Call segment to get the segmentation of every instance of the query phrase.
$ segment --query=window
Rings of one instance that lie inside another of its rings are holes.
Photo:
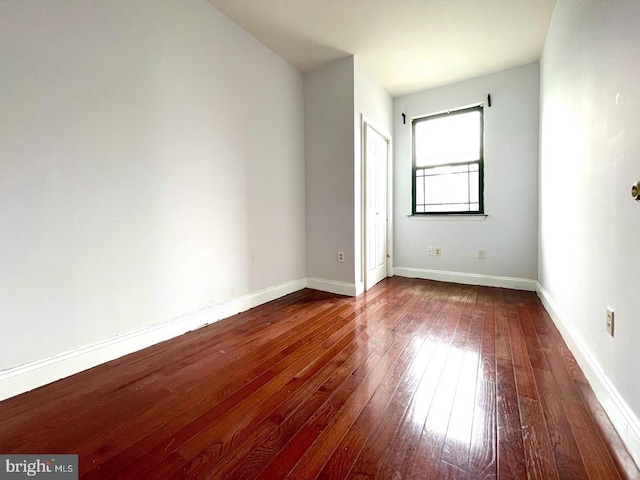
[[[413,145],[412,214],[484,214],[483,195],[483,109],[482,105],[434,115],[412,120]]]

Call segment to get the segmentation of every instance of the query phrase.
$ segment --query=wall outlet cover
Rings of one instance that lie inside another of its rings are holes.
[[[613,308],[611,307],[607,307],[606,312],[606,329],[607,333],[613,337],[614,335],[614,317],[615,317]]]

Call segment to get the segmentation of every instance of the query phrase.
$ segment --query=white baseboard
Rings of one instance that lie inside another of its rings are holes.
[[[519,278],[467,273],[443,271],[437,270],[402,267],[394,267],[395,275],[410,278],[416,278],[440,281],[473,285],[477,285],[497,287],[529,291],[536,291],[536,280]]]
[[[621,438],[636,464],[640,466],[640,422],[603,371],[589,349],[576,334],[570,323],[549,294],[538,281],[537,286],[537,293],[547,311],[554,322],[590,384],[599,401]]]
[[[357,296],[357,289],[355,284],[337,281],[315,278],[306,278],[306,286],[309,288],[323,291],[331,293],[349,296]]]
[[[118,358],[215,322],[305,288],[307,283],[305,278],[296,280],[262,290],[195,312],[184,315],[134,331],[117,336],[45,359],[36,361],[0,372],[0,401]]]

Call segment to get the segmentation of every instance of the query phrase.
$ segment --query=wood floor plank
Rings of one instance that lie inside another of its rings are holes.
[[[417,444],[415,451],[408,462],[401,466],[402,470],[406,472],[402,478],[416,479],[422,477],[424,471],[432,472],[439,471],[443,448],[446,438],[451,412],[442,403],[437,406],[430,407]]]
[[[248,311],[0,403],[0,453],[78,453],[81,480],[157,479],[354,478],[404,479],[409,478],[536,478],[587,479],[640,478],[640,473],[535,293],[403,278],[389,278],[356,299],[305,289]]]
[[[411,342],[411,338],[405,335],[398,338],[377,364],[356,388],[349,395],[345,401],[334,404],[330,404],[330,408],[326,411],[326,417],[320,414],[305,426],[314,431],[315,437],[312,443],[298,442],[296,437],[289,442],[284,450],[285,454],[298,449],[300,445],[305,445],[304,452],[291,470],[286,472],[280,467],[277,474],[268,467],[258,478],[266,479],[285,478],[278,475],[285,472],[286,477],[294,479],[301,478],[314,478],[320,471],[341,439],[355,421],[383,381],[387,374],[402,355],[412,355],[412,349],[405,349]],[[277,459],[272,464],[281,464]]]
[[[532,368],[536,368],[545,370],[549,370],[539,338],[531,318],[531,314],[536,311],[540,307],[534,304],[528,307],[518,307],[518,317],[527,348],[529,358]]]
[[[496,380],[496,337],[495,314],[494,308],[483,312],[483,323],[482,340],[480,354],[480,371],[479,373],[482,378],[495,384]]]
[[[272,424],[275,428],[270,428],[268,423],[259,425],[253,432],[259,434],[262,426],[262,437],[255,437],[260,439],[245,443],[242,448],[236,449],[237,455],[227,455],[210,467],[213,474],[218,475],[222,478],[254,478],[301,427],[326,400],[329,396],[345,378],[336,374],[343,372],[363,378],[362,374],[357,375],[355,370],[362,370],[361,362],[358,358],[358,354],[368,354],[379,353],[375,348],[374,337],[369,340],[371,348],[366,345],[346,361],[331,378],[300,405],[299,401],[302,397],[296,398],[292,397],[280,407],[293,408],[299,406],[292,411],[285,409],[278,412],[278,419],[273,419]],[[412,332],[411,322],[405,322],[406,318],[405,314],[416,303],[414,299],[404,304],[402,308],[398,308],[390,318],[398,320],[389,322],[389,326],[402,323],[405,327],[401,332]],[[367,336],[363,336],[359,338],[366,340]]]
[[[564,410],[561,397],[557,391],[557,387],[550,371],[539,369],[534,369],[534,373],[539,390],[543,412],[549,432],[549,436],[559,476],[563,479],[578,479],[589,478],[584,465],[572,431]]]
[[[395,396],[396,387],[392,392],[390,388],[378,390],[351,428],[344,437],[317,478],[344,478],[349,473],[360,454],[376,425],[376,418],[386,418],[383,414],[393,398],[399,398]],[[415,337],[413,341],[417,346],[419,343],[423,347],[416,351],[416,355],[411,359],[413,364],[404,365],[402,376],[410,365],[413,372],[409,371],[403,380],[397,379],[397,387],[406,392],[407,388],[417,384],[417,378],[416,371],[422,373],[434,349],[433,343],[425,341],[425,337]],[[421,322],[421,326],[428,323]]]
[[[230,454],[210,464],[208,470],[213,478],[255,478],[311,417],[327,400],[332,393],[363,363],[371,363],[369,357],[378,354],[372,344],[363,343],[361,347],[344,362],[337,356],[335,371],[328,370],[325,374],[317,376],[316,381],[309,383],[309,392],[305,399],[305,391],[301,391],[299,395],[292,396],[271,416],[254,430],[251,437],[247,438],[242,446],[237,448]],[[318,385],[329,374],[331,374],[325,382]],[[345,355],[349,355],[349,351],[345,349]]]
[[[526,458],[527,468],[528,479],[551,480],[559,478],[558,472],[541,406],[539,401],[526,397],[520,395],[519,400],[519,405],[522,427],[523,444]]]
[[[517,311],[511,311],[509,319],[509,332],[513,366],[517,389],[519,396],[535,400],[539,399],[531,364],[524,335],[523,336],[521,325],[521,318]]]
[[[461,469],[444,461],[441,461],[438,471],[437,475],[430,477],[436,479],[449,480],[466,480],[469,476],[466,470]],[[421,478],[420,476],[415,478]]]
[[[117,470],[116,466],[121,468],[141,457],[146,457],[141,461],[136,461],[143,468],[151,451],[166,451],[170,443],[172,448],[179,448],[190,436],[191,425],[207,425],[211,425],[215,418],[221,418],[225,412],[235,408],[241,402],[249,397],[253,392],[262,391],[268,383],[278,375],[275,369],[282,370],[280,379],[285,379],[287,375],[287,368],[295,370],[293,366],[305,355],[310,355],[304,350],[294,350],[282,361],[266,369],[253,380],[219,403],[216,396],[213,401],[205,403],[206,410],[188,410],[179,417],[171,419],[170,423],[163,426],[160,432],[154,431],[144,438],[133,448],[114,458],[110,463],[108,470]],[[317,348],[329,338],[340,339],[347,342],[350,329],[345,326],[351,327],[348,320],[338,320],[333,324],[328,326],[323,335],[306,344],[307,349]],[[316,363],[324,361],[318,357]]]
[[[327,324],[322,316],[316,319],[318,327],[308,332],[302,331],[305,335],[301,336],[294,330],[288,342],[283,342],[276,345],[275,354],[268,353],[267,358],[248,356],[255,361],[249,363],[245,361],[235,365],[230,365],[222,372],[213,370],[205,376],[215,375],[216,381],[214,390],[208,391],[202,389],[202,385],[191,387],[198,390],[198,395],[201,399],[204,392],[207,391],[206,402],[210,404],[220,401],[232,394],[246,385],[266,371],[270,365],[277,364],[289,355],[319,335],[323,330],[322,326]],[[157,411],[161,411],[169,406],[163,401],[158,401],[152,409],[148,410],[144,416],[137,416],[135,422],[142,432],[146,429],[143,419],[153,423]],[[177,408],[181,409],[194,406],[189,404],[189,396],[185,395],[185,400],[182,405],[171,404],[172,408]],[[175,391],[181,383],[165,379],[165,383],[171,381],[170,389]],[[179,391],[183,394],[189,394],[192,389],[184,388]],[[191,373],[185,369],[182,374],[186,376]],[[212,365],[216,364],[216,359],[211,359]],[[334,321],[331,317],[327,316],[329,321]],[[334,310],[333,315],[340,310]],[[118,432],[114,432],[116,436],[116,442]]]
[[[424,343],[424,339],[413,337],[405,351],[398,359],[385,379],[375,392],[351,426],[346,432],[316,478],[345,478],[352,467],[357,457],[361,451],[375,424],[381,418],[398,386],[399,386],[406,371],[411,365]]]
[[[631,480],[640,480],[640,470],[629,454],[621,439],[603,408],[596,398],[595,394],[586,381],[575,383],[583,399],[585,405],[608,450],[621,473],[622,477]]]
[[[495,383],[479,377],[476,388],[476,399],[474,408],[472,433],[468,471],[473,478],[491,480],[497,478],[497,448],[496,441],[497,437],[496,412],[496,390]]]
[[[559,352],[554,348],[544,348],[543,350],[556,384],[558,387],[558,391],[563,400],[571,401],[577,403],[581,403],[582,401],[580,394]]]
[[[463,349],[464,354],[453,401],[446,437],[441,456],[441,460],[466,472],[468,466],[470,453],[476,391],[479,366],[479,357],[482,334],[482,316],[474,317],[470,327],[468,339]]]
[[[583,459],[584,464],[591,479],[617,479],[622,478],[606,447],[585,406],[579,403],[575,403],[570,401],[563,401],[563,406],[568,418]]]
[[[508,359],[512,359],[509,335],[509,327],[508,314],[506,308],[503,306],[497,306],[495,310],[495,349],[497,358]]]
[[[193,458],[206,448],[219,458],[229,450],[232,440],[242,437],[248,430],[251,418],[250,414],[257,409],[269,411],[282,401],[282,397],[288,388],[298,388],[304,380],[296,377],[297,373],[315,359],[317,368],[328,361],[353,340],[354,330],[348,330],[351,326],[347,325],[319,345],[310,350],[305,349],[290,355],[287,359],[264,373],[267,381],[249,395],[242,394],[239,399],[227,403],[228,407],[223,408],[218,404],[203,415],[181,429],[176,447],[182,456],[188,460]],[[153,471],[153,466],[146,466],[145,471]]]
[[[366,443],[360,451],[349,473],[347,478],[374,478],[379,470],[380,464],[405,412],[410,400],[432,357],[436,347],[432,342],[426,341],[417,356],[391,400],[387,409],[382,417],[383,421],[378,421],[373,425],[374,429],[367,439]]]
[[[522,426],[519,413],[516,385],[513,373],[513,366],[510,358],[497,358],[497,381],[496,388],[497,396],[496,401],[497,423],[498,469],[498,476],[505,478],[525,478],[527,470],[522,435]]]
[[[420,441],[423,436],[423,430],[434,397],[438,390],[445,366],[449,366],[450,371],[455,371],[455,363],[448,360],[452,343],[456,333],[459,319],[464,309],[464,304],[468,297],[458,297],[455,302],[440,311],[438,327],[432,331],[428,337],[430,341],[437,343],[432,362],[428,366],[402,422],[394,439],[388,449],[376,477],[382,479],[396,477],[403,478],[412,467],[414,455],[418,451],[424,454],[429,452],[426,445],[427,441],[425,436],[420,449]],[[436,425],[426,434],[434,434],[440,431],[440,425]],[[442,417],[434,417],[431,422],[442,421]],[[451,393],[450,387],[448,391],[443,391],[443,395]],[[447,378],[443,385],[452,381]],[[438,450],[438,461],[441,446]],[[448,423],[448,415],[444,420]]]
[[[402,477],[410,466],[426,420],[429,406],[436,391],[450,348],[448,344],[437,344],[427,367],[422,377],[403,419],[392,440],[386,448],[384,457],[375,459],[369,458],[369,462],[376,460],[380,462],[377,466],[376,478],[391,478],[395,475]],[[369,473],[374,473],[372,468]]]

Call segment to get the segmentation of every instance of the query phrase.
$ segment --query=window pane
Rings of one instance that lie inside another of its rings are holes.
[[[469,181],[467,173],[456,173],[454,174],[429,176],[425,177],[425,199],[427,204],[465,203],[469,203],[469,198],[468,183]]]
[[[420,205],[424,204],[424,176],[417,176],[416,179],[416,205]]]
[[[470,202],[479,203],[479,174],[476,170],[476,172],[471,172],[469,176]],[[477,167],[477,163],[475,166]]]
[[[429,176],[446,174],[461,173],[467,173],[469,168],[467,164],[461,165],[447,166],[439,167],[435,167],[426,169],[422,169],[419,171],[423,171],[425,175]]]
[[[415,163],[416,167],[438,165],[450,163],[476,160],[480,159],[481,133],[481,113],[477,110],[468,112],[451,114],[423,120],[418,120],[414,122]]]
[[[438,212],[454,212],[479,211],[480,194],[479,177],[479,163],[461,165],[416,169],[416,208],[415,213]]]
[[[430,213],[439,212],[447,213],[450,212],[461,212],[470,211],[469,204],[459,205],[461,204],[443,204],[441,205],[433,205],[428,207],[425,211]]]

